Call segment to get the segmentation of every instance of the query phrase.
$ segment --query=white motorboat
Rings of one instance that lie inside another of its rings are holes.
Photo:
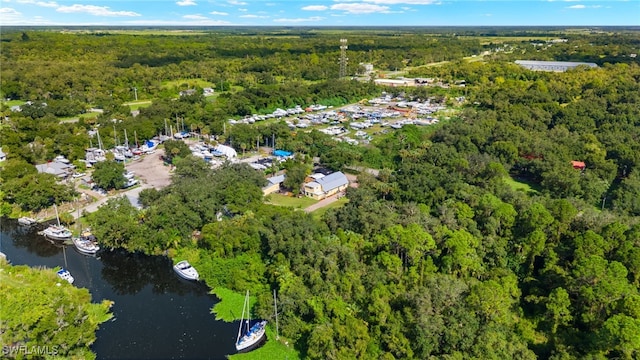
[[[98,252],[100,249],[96,242],[97,240],[94,235],[89,232],[85,231],[78,237],[73,237],[73,242],[77,250],[82,253],[92,255]]]
[[[247,291],[244,304],[238,335],[235,346],[237,351],[241,351],[250,349],[261,342],[261,341],[265,336],[265,330],[267,322],[266,320],[260,321],[251,326],[250,316],[249,295],[249,291]],[[246,313],[247,319],[244,318]]]
[[[17,220],[20,225],[29,226],[36,224],[38,222],[36,219],[28,217],[21,217]]]
[[[63,268],[57,272],[57,273],[60,278],[70,283],[71,285],[74,281],[74,279],[73,277],[69,271]]]
[[[187,280],[197,280],[199,279],[199,275],[196,269],[190,265],[188,261],[184,260],[183,260],[174,265],[174,270],[178,275]]]

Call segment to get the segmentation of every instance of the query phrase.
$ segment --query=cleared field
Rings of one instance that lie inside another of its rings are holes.
[[[528,194],[534,194],[538,193],[538,188],[537,184],[535,184],[519,179],[518,180],[508,177],[503,180],[515,191],[520,191],[524,192]]]
[[[10,107],[18,105],[22,105],[26,102],[25,101],[19,100],[11,100],[7,101],[2,101],[2,105],[5,106]]]
[[[151,100],[148,100],[146,101],[130,102],[123,105],[129,106],[132,112],[133,111],[143,108],[151,106],[152,102]]]
[[[174,87],[178,88],[185,85],[189,88],[193,88],[198,87],[202,88],[211,87],[215,88],[215,84],[214,84],[203,79],[180,79],[176,80],[163,82],[162,87],[165,88],[170,88]]]

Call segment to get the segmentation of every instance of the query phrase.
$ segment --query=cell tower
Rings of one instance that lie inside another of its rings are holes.
[[[342,38],[344,39],[340,39],[340,56],[339,65],[340,63],[339,77],[342,78],[346,76],[347,72],[347,65],[348,59],[346,56],[346,51],[348,47],[347,44],[347,39]]]

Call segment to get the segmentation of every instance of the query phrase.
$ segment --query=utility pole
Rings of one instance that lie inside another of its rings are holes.
[[[132,88],[134,89],[135,101],[138,101],[137,93],[137,89],[136,87]]]

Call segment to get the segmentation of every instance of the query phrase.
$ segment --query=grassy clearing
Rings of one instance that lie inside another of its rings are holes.
[[[257,349],[246,353],[236,354],[228,356],[229,359],[234,360],[261,360],[266,359],[275,360],[286,359],[291,360],[300,359],[300,354],[295,350],[291,344],[282,337],[278,340],[276,340],[276,336],[274,328],[270,325],[268,325],[266,331],[267,341],[264,345]]]
[[[539,187],[537,184],[520,179],[517,180],[510,177],[504,179],[507,184],[515,191],[520,191],[531,195],[539,193]]]
[[[330,209],[337,208],[344,206],[349,200],[345,197],[342,197],[336,201],[324,207],[318,209],[312,212],[312,217],[317,220],[321,220],[323,215]]]
[[[244,294],[240,294],[225,288],[218,287],[210,292],[221,300],[213,307],[213,312],[216,316],[216,320],[222,320],[226,322],[232,322],[241,319],[245,296]],[[252,308],[256,301],[255,296],[250,296],[249,303],[250,301],[250,308]]]
[[[314,204],[318,202],[317,200],[306,197],[300,197],[302,198],[295,197],[291,197],[279,194],[270,194],[269,197],[268,203],[274,205],[281,206],[285,206],[292,207],[298,209],[303,209]]]
[[[79,114],[75,116],[69,117],[59,118],[60,123],[61,122],[75,122],[81,119],[96,119],[100,114],[96,112],[86,112],[88,113]]]
[[[215,88],[214,84],[203,79],[180,79],[176,80],[163,82],[162,88],[179,88],[184,86],[182,85],[186,85],[189,89],[197,87],[203,88],[210,87]]]
[[[22,105],[26,102],[25,101],[19,100],[11,100],[7,101],[2,101],[2,105],[9,107]]]
[[[128,105],[131,111],[134,111],[139,109],[148,107],[152,105],[152,101],[141,101],[139,102],[134,102],[126,104],[127,105]]]

